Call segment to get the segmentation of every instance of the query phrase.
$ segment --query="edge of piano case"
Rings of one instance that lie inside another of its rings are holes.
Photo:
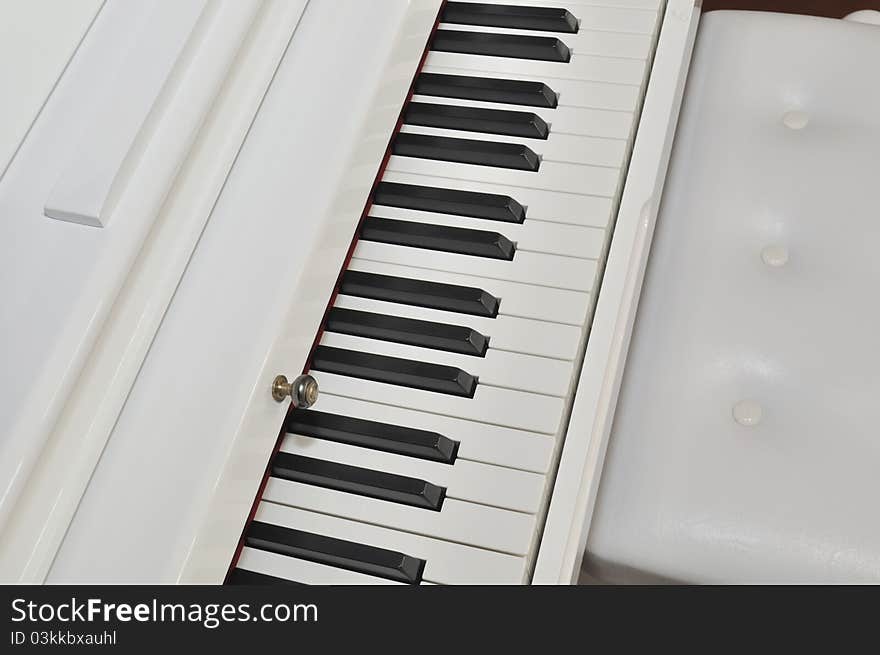
[[[669,0],[666,7],[628,171],[580,375],[532,580],[532,584],[569,584],[577,582],[596,498],[648,257],[699,20],[701,0]]]

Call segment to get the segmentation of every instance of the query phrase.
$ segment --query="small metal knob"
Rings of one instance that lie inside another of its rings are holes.
[[[319,390],[317,380],[309,374],[303,374],[294,379],[292,383],[288,381],[287,377],[283,375],[279,375],[274,379],[272,387],[272,395],[275,400],[279,402],[283,401],[285,398],[290,397],[295,407],[304,409],[312,406],[318,400]]]

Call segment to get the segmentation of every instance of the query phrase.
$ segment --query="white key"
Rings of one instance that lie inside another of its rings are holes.
[[[506,427],[552,435],[558,432],[566,400],[558,397],[534,394],[486,385],[478,385],[473,398],[466,398],[366,380],[312,370],[311,374],[316,378],[322,391],[331,394],[375,402]]]
[[[575,8],[572,12],[579,21],[579,29],[583,29],[645,34],[652,35],[657,31],[659,14],[654,6],[649,10],[583,6]]]
[[[537,107],[433,96],[416,95],[412,98],[414,102],[428,103],[535,113],[550,126],[551,135],[567,134],[602,138],[628,140],[632,133],[634,122],[633,113],[626,111],[601,110],[577,107],[558,106],[552,109]]]
[[[627,142],[619,139],[609,139],[562,134],[558,134],[551,128],[547,139],[536,139],[517,136],[510,136],[415,125],[404,125],[400,132],[444,137],[520,144],[528,146],[531,150],[540,156],[543,162],[551,161],[565,163],[618,167],[623,165],[627,148]]]
[[[502,315],[492,318],[462,314],[435,309],[339,294],[333,306],[344,308],[462,326],[474,329],[490,339],[490,349],[517,352],[570,361],[576,357],[582,332],[579,327]]]
[[[645,76],[645,62],[641,60],[593,56],[572,54],[570,62],[544,61],[438,51],[430,51],[426,59],[426,65],[477,71],[505,76],[509,73],[526,75],[533,79],[547,83],[552,88],[554,79],[568,79],[627,84],[641,87]]]
[[[377,205],[372,205],[369,216],[411,221],[429,224],[499,232],[515,243],[518,251],[526,251],[592,259],[600,258],[604,248],[606,235],[605,229],[537,220],[528,218],[522,223],[512,223],[477,219],[468,217]]]
[[[583,195],[577,193],[548,191],[537,189],[476,182],[471,180],[461,180],[452,178],[413,174],[386,170],[382,178],[383,182],[391,182],[503,195],[511,197],[527,208],[526,218],[606,228],[610,223],[612,216],[612,198]]]
[[[288,453],[418,479],[446,488],[446,498],[472,502],[495,507],[534,514],[540,510],[545,480],[544,475],[458,459],[452,464],[430,461],[331,441],[287,433],[282,442],[281,450]]]
[[[589,294],[580,292],[465,275],[442,271],[397,265],[354,258],[350,262],[348,270],[368,272],[377,274],[463,286],[479,288],[500,299],[499,314],[562,323],[578,326],[584,325],[589,307]]]
[[[582,7],[601,7],[618,8],[659,10],[661,0],[540,0],[460,0],[458,1],[508,5],[543,6],[567,9],[573,13],[573,8]]]
[[[654,30],[658,11],[661,0],[496,0],[464,0],[506,5],[545,6],[568,9],[579,21],[580,29],[592,29],[651,34]]]
[[[545,161],[540,163],[539,171],[522,170],[392,155],[389,159],[386,170],[437,177],[448,177],[511,186],[567,192],[574,190],[581,193],[615,198],[621,181],[621,168],[590,166]]]
[[[566,361],[491,349],[487,350],[484,358],[380,340],[324,331],[320,342],[323,346],[340,348],[359,352],[455,367],[477,377],[480,384],[528,392],[564,397],[568,395],[571,381],[572,363]]]
[[[237,564],[237,568],[311,585],[400,585],[404,583],[312,562],[249,547],[244,547]]]
[[[582,27],[576,34],[520,29],[446,23],[440,23],[440,29],[478,32],[490,34],[510,34],[557,38],[569,48],[572,54],[627,58],[644,60],[651,56],[653,38],[651,33],[634,33],[603,31],[600,29],[586,29]]]
[[[354,497],[348,493],[272,477],[268,480],[263,496],[263,500],[417,534],[520,556],[528,555],[535,526],[535,516],[446,498],[439,512],[366,497]]]
[[[402,553],[426,561],[421,581],[442,584],[523,584],[526,580],[526,559],[381,527],[267,502],[261,502],[254,519],[270,524]]]
[[[505,73],[503,76],[487,74],[478,70],[470,70],[466,65],[462,68],[452,68],[426,63],[421,72],[451,75],[469,75],[475,77],[501,77],[505,79],[525,81],[540,81],[546,83],[557,95],[559,107],[573,107],[603,110],[613,110],[631,113],[635,111],[640,101],[640,86],[631,85],[583,80],[568,80],[562,79],[544,80],[531,75],[517,73],[513,71]]]
[[[596,259],[576,258],[524,251],[515,253],[512,261],[454,253],[369,241],[360,239],[353,255],[359,259],[440,270],[475,276],[578,291],[591,291],[596,274]],[[601,254],[597,252],[592,255],[596,258]]]
[[[555,439],[551,436],[480,423],[403,408],[333,395],[322,390],[319,404],[314,409],[327,413],[437,433],[459,443],[458,458],[540,473],[545,473],[549,470]]]

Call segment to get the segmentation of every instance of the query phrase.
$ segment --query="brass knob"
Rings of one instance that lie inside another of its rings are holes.
[[[304,409],[312,406],[318,400],[319,390],[317,380],[309,374],[299,375],[293,382],[289,382],[286,376],[280,375],[274,379],[272,387],[272,395],[275,400],[279,402],[283,401],[285,398],[290,397],[295,407]]]

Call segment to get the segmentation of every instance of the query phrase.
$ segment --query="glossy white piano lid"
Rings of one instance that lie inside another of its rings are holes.
[[[0,579],[41,581],[72,515],[218,194],[299,19],[306,0],[264,4],[258,0],[213,2],[204,13],[205,0],[142,3],[108,0],[0,184],[0,207],[8,219],[0,223],[0,289],[5,301],[2,324],[5,331],[3,396],[0,400],[0,421],[5,439],[0,454]],[[123,219],[102,230],[48,220],[40,207],[75,149],[84,127],[94,120],[94,101],[109,63],[125,48],[130,33],[147,24],[139,19],[150,8],[172,17],[148,44],[158,50],[149,61],[158,64],[174,52],[162,50],[164,37],[173,42],[175,32],[190,36],[147,121],[152,124],[117,210]]]
[[[172,582],[179,579],[204,526],[224,536],[209,543],[207,556],[193,563],[189,580],[222,580],[287,408],[270,398],[271,378],[280,372],[296,374],[304,364],[439,7],[435,0],[410,1],[310,0],[173,299],[48,576],[48,581],[139,581]],[[211,381],[207,388],[194,389],[195,378]],[[377,106],[383,120],[369,123]],[[407,56],[397,60],[402,43]],[[223,513],[210,505],[219,499]]]
[[[124,46],[127,35],[141,21],[141,5],[114,1],[106,2],[0,183],[0,296],[4,300],[1,320],[6,338],[0,347],[4,364],[0,405],[0,425],[4,426],[0,457],[0,524],[9,509],[8,484],[13,491],[27,472],[52,423],[113,300],[155,214],[148,205],[150,185],[163,177],[154,171],[139,178],[144,187],[124,210],[129,213],[120,229],[99,231],[46,219],[43,214],[44,203],[80,133],[93,116],[92,91],[100,85],[109,62]],[[188,0],[170,5],[159,4],[161,10],[179,17],[172,29],[189,33],[189,23],[197,18],[206,0]],[[154,56],[161,57],[161,40],[154,43]]]
[[[839,20],[745,12],[711,12],[703,18],[596,507],[585,566],[597,578],[616,582],[668,579],[692,582],[847,582],[880,580],[880,524],[876,521],[880,481],[880,345],[880,276],[877,165],[880,148],[880,86],[876,85],[880,43],[878,27]]]
[[[0,179],[50,93],[103,3],[103,0],[83,0],[60,3],[55,0],[0,0],[0,87],[3,91],[3,100],[0,104]]]
[[[174,30],[174,24],[183,20],[177,12],[163,11],[161,7],[145,2],[137,6],[142,12],[136,30],[129,35],[125,49],[110,58],[111,66],[103,71],[102,86],[92,90],[93,113],[89,122],[83,128],[77,144],[70,152],[58,151],[55,156],[65,159],[66,165],[47,198],[44,212],[47,217],[96,227],[106,227],[116,205],[167,107],[161,92],[175,83],[174,76],[180,77],[188,64],[209,41],[205,36],[220,25],[226,28],[220,3],[206,5],[193,23],[185,20],[191,30]],[[227,38],[214,46],[213,57],[232,59],[237,51],[227,43],[238,43],[251,24],[260,5],[252,0],[238,3],[238,13],[229,22]],[[155,43],[158,39],[162,43],[161,56],[157,56]]]

